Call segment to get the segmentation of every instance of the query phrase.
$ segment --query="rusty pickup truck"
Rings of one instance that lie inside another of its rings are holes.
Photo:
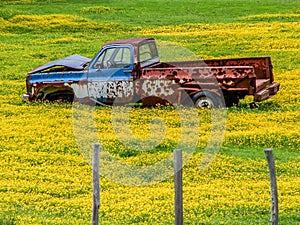
[[[175,62],[160,62],[157,45],[154,38],[132,38],[105,43],[93,59],[78,55],[73,55],[47,63],[36,68],[27,74],[26,81],[27,93],[23,95],[23,101],[42,100],[56,101],[54,100],[72,101],[76,99],[82,102],[95,102],[100,105],[131,104],[138,103],[147,106],[161,104],[192,104],[199,108],[207,108],[238,105],[240,99],[244,99],[248,95],[253,96],[253,103],[261,102],[273,96],[278,92],[280,85],[274,81],[270,57],[261,57],[202,60]]]

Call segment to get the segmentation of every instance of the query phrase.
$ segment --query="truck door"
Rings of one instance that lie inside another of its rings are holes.
[[[134,92],[132,72],[133,68],[134,61],[133,56],[133,50],[132,46],[123,46],[109,46],[104,48],[100,52],[91,63],[90,68],[88,74],[88,94],[90,99],[97,102],[101,104],[108,104],[110,105],[114,103],[114,101],[120,104],[130,103],[133,98]]]

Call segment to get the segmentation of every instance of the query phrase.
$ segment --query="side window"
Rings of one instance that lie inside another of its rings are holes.
[[[130,66],[130,60],[131,62],[130,57],[131,56],[130,53],[130,49],[128,48],[119,48],[115,58],[115,63],[119,64],[123,64],[125,67],[126,65]]]
[[[104,51],[97,60],[93,66],[94,69],[98,69],[117,68],[126,68],[130,67],[131,61],[131,53],[130,48],[126,47],[112,47],[114,48],[109,48]]]

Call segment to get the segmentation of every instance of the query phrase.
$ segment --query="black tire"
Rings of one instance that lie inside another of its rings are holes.
[[[192,98],[194,105],[197,108],[216,108],[221,107],[221,101],[219,96],[210,92],[204,91],[203,92],[199,92],[195,94]]]

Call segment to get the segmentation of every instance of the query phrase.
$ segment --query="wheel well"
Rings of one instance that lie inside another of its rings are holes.
[[[168,100],[160,98],[161,97],[153,96],[149,96],[147,97],[146,97],[142,99],[141,98],[141,102],[142,102],[144,106],[148,106],[163,105],[171,105],[171,104]]]
[[[60,100],[65,101],[72,102],[74,97],[74,92],[72,88],[68,87],[54,87],[50,86],[52,87],[46,87],[39,90],[38,98],[42,100],[46,100],[53,101]]]

